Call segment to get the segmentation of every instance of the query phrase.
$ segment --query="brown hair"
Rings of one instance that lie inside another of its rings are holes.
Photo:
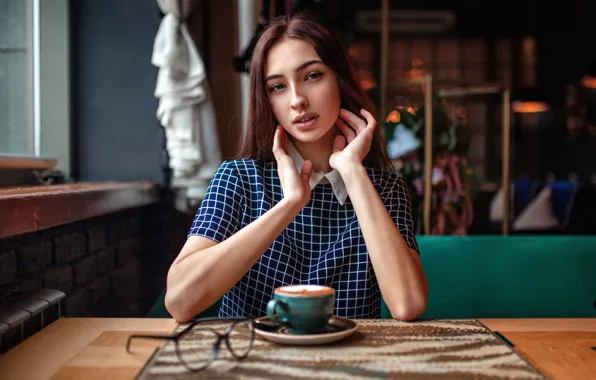
[[[250,73],[250,94],[246,140],[237,158],[248,158],[263,161],[269,161],[274,160],[272,149],[276,120],[269,102],[265,88],[264,77],[265,64],[269,50],[279,41],[283,38],[293,38],[305,41],[312,45],[315,51],[325,65],[335,72],[338,79],[341,101],[341,106],[358,115],[363,108],[373,113],[370,102],[360,85],[352,65],[344,48],[339,40],[316,20],[303,14],[298,14],[291,16],[281,16],[277,18],[263,31],[255,47],[252,59]],[[375,130],[370,150],[364,160],[363,164],[369,167],[384,170],[392,168],[388,157],[379,125]]]

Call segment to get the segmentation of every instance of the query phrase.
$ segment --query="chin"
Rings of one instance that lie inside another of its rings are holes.
[[[292,133],[292,137],[296,140],[306,143],[312,143],[320,140],[325,134],[317,131],[294,131],[296,132]]]

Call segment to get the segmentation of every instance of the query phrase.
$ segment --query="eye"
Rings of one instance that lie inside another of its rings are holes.
[[[271,86],[270,85],[269,91],[272,92],[278,91],[282,89],[283,89],[283,85],[278,83]]]
[[[307,80],[313,80],[318,78],[322,76],[323,74],[320,72],[312,72],[307,75]]]

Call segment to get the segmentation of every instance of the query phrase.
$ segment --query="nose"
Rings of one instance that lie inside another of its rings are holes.
[[[294,109],[300,109],[305,108],[308,104],[307,98],[299,92],[297,88],[293,86],[292,94],[291,107]]]

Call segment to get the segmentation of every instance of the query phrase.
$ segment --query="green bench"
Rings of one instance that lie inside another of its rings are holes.
[[[469,236],[461,237],[449,236],[419,236],[418,240],[423,266],[429,282],[429,296],[427,309],[422,318],[485,318],[596,317],[596,236],[561,236],[543,235],[521,236]],[[391,314],[382,302],[382,317],[388,318]]]
[[[429,282],[429,300],[427,309],[421,318],[484,318],[565,317],[569,318],[596,317],[596,236],[518,236],[417,236],[423,265]],[[163,306],[163,293],[150,312],[148,317],[170,317]],[[219,301],[199,316],[217,316]],[[389,311],[383,301],[381,307],[383,318],[390,318]]]

